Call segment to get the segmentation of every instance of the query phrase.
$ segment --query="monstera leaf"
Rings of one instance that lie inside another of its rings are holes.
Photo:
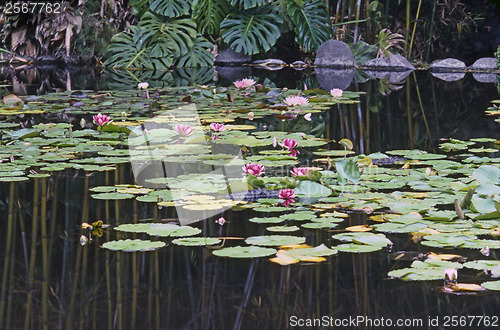
[[[231,5],[241,8],[245,9],[254,8],[254,7],[266,5],[268,2],[268,0],[231,0]]]
[[[266,53],[276,42],[280,35],[280,30],[279,25],[283,22],[278,16],[276,5],[268,4],[270,5],[260,6],[255,8],[243,10],[239,12],[229,14],[227,18],[221,23],[222,36],[224,41],[236,52],[242,52],[248,55],[256,54],[262,51]]]
[[[150,54],[151,48],[144,37],[144,30],[136,26],[130,26],[130,32],[121,32],[113,37],[107,51],[107,58],[103,65],[108,67],[131,68],[159,69],[164,70],[170,66],[174,57],[151,58]]]
[[[192,19],[197,23],[198,31],[203,34],[219,34],[220,30],[220,25],[229,12],[230,11],[230,7],[227,0],[194,0],[192,7],[193,11],[192,15]]]
[[[191,48],[187,53],[180,57],[176,61],[176,66],[183,67],[203,67],[207,66],[211,67],[214,63],[214,55],[207,50],[213,48],[213,44],[209,42],[202,36],[198,35],[194,42],[193,46]]]
[[[190,3],[186,0],[150,0],[150,10],[155,13],[172,18],[178,17],[184,15],[188,15],[190,7]]]
[[[196,23],[190,19],[175,19],[167,18],[163,16],[148,12],[143,17],[138,26],[144,30],[145,30],[144,37],[152,46],[152,52],[155,58],[156,57],[168,56],[169,52],[175,57],[181,56],[189,52],[189,50],[193,47],[194,41],[197,35],[196,27]]]
[[[139,19],[148,11],[149,5],[149,0],[129,0],[129,4],[132,9],[132,11],[137,18]]]
[[[214,75],[215,75],[214,68],[205,66],[206,67],[190,68],[177,68],[172,71],[173,86],[183,86],[204,85],[208,84],[213,81]]]
[[[307,51],[316,51],[319,46],[324,42],[330,39],[331,35],[331,29],[329,16],[325,4],[324,0],[288,0],[288,13],[292,20],[295,27],[294,29],[296,36],[296,42]]]

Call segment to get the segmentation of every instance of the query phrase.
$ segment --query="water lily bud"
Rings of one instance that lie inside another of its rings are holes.
[[[86,125],[86,120],[83,118],[82,117],[80,121],[80,125],[83,129]]]

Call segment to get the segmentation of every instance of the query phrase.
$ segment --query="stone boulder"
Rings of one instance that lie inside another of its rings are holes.
[[[320,67],[336,67],[341,68],[350,67],[354,67],[355,63],[354,56],[351,50],[348,45],[341,41],[333,40],[328,40],[321,45],[318,49],[315,60],[314,65]]]
[[[406,78],[412,71],[412,70],[399,71],[377,70],[363,70],[363,72],[375,78],[380,79],[384,79],[384,78],[388,79],[389,83],[394,84],[396,84],[404,82]]]
[[[462,72],[464,71],[466,67],[465,63],[457,59],[451,58],[445,58],[447,59],[437,60],[431,63],[429,67],[429,70],[435,72]]]
[[[403,71],[411,70],[412,72],[415,68],[404,56],[397,54],[393,54],[386,58],[378,58],[370,60],[363,65],[363,67],[367,67],[371,69],[380,70]]]
[[[472,70],[483,71],[492,70],[496,70],[497,68],[497,59],[493,57],[486,57],[476,60],[471,66],[467,67]]]
[[[431,71],[432,76],[433,76],[439,79],[449,82],[457,81],[465,77],[466,73],[464,72],[457,72],[447,71],[449,72],[443,71]]]
[[[228,48],[227,49],[218,54],[215,59],[215,63],[226,65],[239,65],[243,63],[247,63],[251,61],[251,56],[240,53],[235,52],[232,48]]]
[[[328,91],[332,89],[337,88],[344,90],[347,89],[350,84],[354,78],[355,72],[353,68],[347,69],[337,69],[322,67],[316,67],[315,72],[319,83],[322,88]]]
[[[495,83],[497,80],[497,74],[493,73],[481,73],[475,72],[472,74],[475,80],[482,83]]]

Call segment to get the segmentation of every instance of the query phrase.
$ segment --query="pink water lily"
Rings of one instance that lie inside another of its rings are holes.
[[[94,115],[93,118],[94,123],[101,127],[108,124],[110,121],[110,117],[99,113],[98,115]]]
[[[248,115],[248,119],[252,121],[253,120],[255,116],[253,112],[249,112]]]
[[[225,125],[223,124],[213,122],[213,123],[210,124],[210,128],[215,132],[221,132],[225,130]]]
[[[194,130],[193,127],[187,125],[181,124],[176,124],[175,127],[177,134],[178,135],[182,137],[186,137],[192,134],[193,130]]]
[[[297,168],[293,168],[293,170],[289,172],[295,177],[300,176],[305,176],[308,170],[308,168],[306,167],[299,167]]]
[[[282,147],[285,148],[292,149],[298,146],[298,142],[296,140],[292,139],[285,138],[281,144]]]
[[[301,105],[308,105],[309,103],[308,99],[306,97],[298,96],[292,96],[290,97],[286,97],[284,101],[286,105],[290,106]]]
[[[263,175],[264,170],[264,166],[260,164],[254,163],[249,163],[242,167],[242,168],[248,176],[248,174],[250,174],[256,176],[261,176],[262,173]]]
[[[279,204],[286,206],[295,203],[295,193],[293,189],[288,189],[290,188],[286,189],[281,189],[279,192],[279,198],[283,200],[283,202]]]
[[[338,98],[342,96],[343,92],[343,90],[336,88],[335,88],[331,90],[330,93],[332,96]]]
[[[217,220],[215,220],[215,223],[220,224],[218,225],[223,226],[226,222],[225,218],[223,217],[222,217]]]
[[[456,282],[457,278],[458,278],[458,274],[457,269],[446,269],[444,273],[444,278],[445,282],[449,282],[448,281],[452,282]]]
[[[110,122],[110,117],[99,113],[98,115],[94,115],[93,118],[94,123],[98,125],[99,127],[99,132],[102,133],[102,128],[104,125],[108,125],[111,121]]]
[[[292,139],[284,139],[282,143],[279,144],[283,147],[283,151],[286,147],[290,153],[290,155],[295,157],[298,153],[299,154],[301,153],[295,149],[294,148],[298,146],[298,142],[296,140]]]
[[[253,86],[256,83],[254,79],[247,78],[237,81],[235,81],[233,82],[236,87],[240,89],[242,89]]]

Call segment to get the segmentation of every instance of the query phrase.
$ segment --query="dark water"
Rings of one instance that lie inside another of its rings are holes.
[[[281,266],[270,262],[268,258],[237,260],[212,256],[209,249],[169,246],[156,251],[131,254],[106,251],[98,247],[102,242],[124,236],[106,228],[103,238],[96,238],[84,246],[79,245],[81,223],[102,219],[107,224],[129,223],[151,218],[168,219],[176,217],[171,211],[143,203],[124,201],[102,201],[89,198],[89,187],[133,182],[131,168],[120,164],[117,171],[109,173],[67,170],[55,173],[49,179],[38,179],[40,207],[35,211],[35,182],[0,183],[0,207],[4,218],[0,223],[0,258],[2,285],[0,328],[5,329],[215,329],[286,329],[296,325],[309,325],[307,319],[319,319],[324,322],[304,328],[327,328],[332,324],[341,329],[387,328],[391,321],[394,328],[399,319],[406,320],[409,328],[445,328],[447,317],[499,316],[500,295],[494,293],[467,295],[452,295],[441,292],[442,281],[404,282],[387,278],[388,271],[409,266],[410,260],[394,260],[394,251],[430,252],[425,247],[412,242],[409,235],[387,235],[394,244],[391,250],[360,254],[339,253],[322,263]],[[337,140],[346,137],[353,141],[358,153],[368,153],[393,149],[419,148],[436,152],[440,138],[500,137],[499,125],[483,114],[490,101],[498,97],[496,85],[476,82],[470,74],[458,82],[444,82],[425,72],[417,72],[407,77],[405,82],[391,86],[388,94],[386,82],[374,79],[361,84],[352,81],[348,89],[366,91],[359,105],[342,106],[324,116],[326,127],[321,136]],[[59,89],[105,89],[136,86],[133,78],[123,73],[116,75],[89,70],[71,71],[55,68],[42,71],[22,70],[15,76],[3,76],[18,94],[41,94]],[[225,212],[228,224],[221,228],[211,219],[195,224],[208,236],[248,237],[248,233],[265,234],[265,227],[247,222],[257,212]],[[289,88],[306,85],[311,88],[319,85],[312,71],[282,73],[254,70],[249,73],[266,83]],[[331,238],[335,231],[301,229],[296,235],[305,237],[309,245],[332,245]],[[159,74],[147,73],[151,85],[192,82],[193,76],[168,72]],[[366,223],[366,217],[353,214],[341,227]],[[474,272],[462,271],[460,280],[474,282]],[[459,251],[473,259],[481,259],[479,251]],[[33,213],[42,218],[33,237]],[[207,84],[213,77],[200,74],[194,77]],[[498,253],[492,249],[490,259],[499,259]],[[219,77],[220,84],[230,84],[228,79]],[[29,274],[30,262],[34,263],[34,274]],[[226,240],[226,245],[238,245],[232,240]],[[433,249],[437,253],[454,251]],[[483,328],[476,325],[463,328]],[[263,119],[262,125],[272,124]],[[32,245],[35,252],[31,258]]]

